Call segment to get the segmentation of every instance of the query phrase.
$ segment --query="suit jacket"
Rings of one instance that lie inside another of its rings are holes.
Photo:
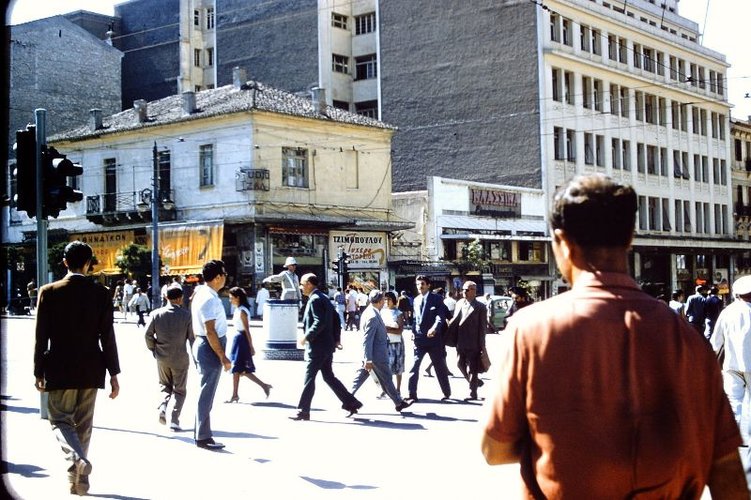
[[[414,315],[415,321],[413,325],[413,331],[415,338],[415,345],[428,347],[437,344],[443,344],[442,335],[445,325],[446,309],[442,298],[436,294],[429,292],[424,296],[418,295],[414,300]],[[437,334],[431,338],[427,337],[427,333],[434,326]],[[422,303],[423,299],[426,301],[424,309]]]
[[[106,369],[112,377],[120,372],[119,362],[113,324],[112,304],[108,290],[101,285],[82,275],[69,274],[62,279],[42,287],[39,296],[36,325],[36,340],[34,356],[34,376],[46,378],[46,390],[98,388],[104,387]]]
[[[365,361],[369,360],[379,364],[388,363],[388,341],[387,330],[379,311],[371,304],[365,310],[362,315],[361,322],[361,327],[363,335],[363,356]]]
[[[689,322],[696,325],[704,326],[706,315],[705,311],[706,299],[699,293],[689,296],[686,302],[686,316]]]
[[[191,313],[184,308],[171,303],[152,312],[146,327],[145,340],[148,349],[152,351],[159,362],[176,369],[187,369],[189,365],[189,358],[186,346],[186,339],[192,345],[194,341]]]
[[[476,299],[469,302],[467,313],[464,313],[467,299],[460,299],[457,303],[454,311],[454,315],[448,326],[447,336],[456,338],[456,347],[457,351],[482,351],[485,347],[485,336],[488,326],[488,311],[487,306]]]
[[[340,340],[341,328],[338,314],[327,296],[319,290],[315,290],[310,296],[307,302],[303,316],[304,335],[306,342],[306,357],[318,357],[330,355],[335,351],[336,345]]]

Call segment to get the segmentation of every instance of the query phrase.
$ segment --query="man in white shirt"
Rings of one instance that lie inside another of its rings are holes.
[[[125,310],[124,314],[126,319],[129,311],[131,311],[129,304],[134,294],[135,287],[134,286],[135,280],[133,280],[133,284],[130,280],[125,280],[123,287],[123,303]]]
[[[256,299],[256,312],[255,316],[262,319],[264,312],[264,306],[267,301],[270,297],[269,291],[262,282],[260,287],[257,292]]]
[[[191,305],[192,325],[195,336],[193,348],[194,357],[200,378],[200,391],[196,414],[195,432],[194,436],[196,445],[201,448],[212,450],[223,449],[224,445],[213,440],[210,422],[210,414],[222,369],[228,371],[232,364],[225,354],[227,323],[226,312],[217,292],[224,287],[226,279],[224,264],[221,260],[212,260],[203,265],[202,273],[205,284],[197,287],[193,295]]]
[[[295,272],[297,267],[297,263],[295,257],[287,257],[284,265],[285,270],[278,274],[270,276],[264,279],[262,283],[268,283],[277,282],[281,284],[282,289],[281,300],[297,300],[299,305],[303,299],[300,290],[300,282]]]

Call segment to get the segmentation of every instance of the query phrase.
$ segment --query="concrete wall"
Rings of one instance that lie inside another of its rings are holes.
[[[527,187],[541,187],[537,44],[535,9],[528,1],[508,0],[484,0],[472,2],[457,2],[441,0],[381,0],[379,5],[381,38],[382,120],[397,125],[400,129],[393,142],[394,191],[424,189],[429,175]]]

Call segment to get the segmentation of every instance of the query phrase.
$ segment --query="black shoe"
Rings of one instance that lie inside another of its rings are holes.
[[[170,424],[170,430],[173,432],[182,432],[182,430],[179,425],[178,423],[174,422]]]
[[[354,401],[349,404],[343,405],[342,408],[349,412],[347,416],[347,417],[351,417],[352,415],[357,414],[359,409],[363,406],[361,402],[355,399]]]
[[[431,369],[426,369],[425,372],[426,376],[429,377],[433,377],[433,375],[431,371],[429,370]]]
[[[443,396],[445,397],[441,398],[441,402],[447,402],[451,400],[450,396]]]
[[[207,439],[199,440],[194,441],[197,447],[201,448],[206,449],[214,451],[217,451],[224,448],[225,446],[224,444],[215,442],[212,437]]]
[[[469,398],[466,399],[469,401],[474,401],[478,400],[478,396],[476,392],[471,392]]]
[[[289,419],[297,421],[308,421],[310,420],[310,416],[309,412],[305,412],[301,411],[296,414],[296,415],[287,417],[289,418]]]
[[[409,403],[412,404],[419,402],[419,399],[415,396],[410,395],[406,400],[411,402]]]
[[[400,403],[395,406],[396,411],[400,413],[405,409],[412,405],[415,402],[412,400],[402,400]]]
[[[484,381],[481,379],[479,379],[478,383],[478,387],[480,387],[484,386]]]

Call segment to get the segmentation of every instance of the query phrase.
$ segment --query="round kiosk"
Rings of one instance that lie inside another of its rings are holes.
[[[299,306],[297,300],[268,299],[264,304],[263,321],[263,331],[266,341],[266,347],[264,351],[264,359],[302,360],[304,352],[298,345],[298,318]]]

